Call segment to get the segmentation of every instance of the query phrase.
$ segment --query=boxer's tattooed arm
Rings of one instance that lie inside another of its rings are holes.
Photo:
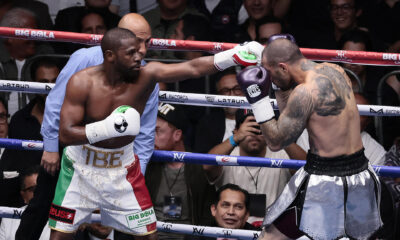
[[[309,90],[304,86],[297,86],[293,91],[288,100],[287,107],[283,111],[281,115],[278,120],[271,120],[262,124],[261,125],[262,129],[268,145],[272,150],[279,150],[287,146],[296,141],[305,128],[308,120],[313,111],[314,105],[312,96]]]

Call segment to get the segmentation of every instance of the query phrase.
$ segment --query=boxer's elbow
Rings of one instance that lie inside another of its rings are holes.
[[[282,145],[278,144],[268,144],[269,149],[274,152],[275,152],[279,151],[283,149]]]
[[[77,141],[74,133],[72,129],[71,128],[61,127],[60,126],[59,135],[59,140],[61,144],[66,146],[69,145],[73,145],[77,144]]]
[[[60,128],[59,131],[59,140],[61,144],[65,145],[69,145],[68,139],[69,139],[68,133],[66,129],[64,128]]]
[[[269,139],[269,141],[267,141],[268,148],[272,151],[275,152],[282,150],[284,148],[283,143],[283,141],[277,138],[273,138]]]

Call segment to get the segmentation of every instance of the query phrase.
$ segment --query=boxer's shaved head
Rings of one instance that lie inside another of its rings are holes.
[[[151,33],[151,28],[149,24],[143,16],[139,14],[135,13],[129,13],[125,15],[124,15],[119,22],[118,27],[127,29],[135,33],[138,32],[144,31],[149,33],[150,35]]]
[[[304,57],[301,52],[298,46],[294,43],[286,39],[277,39],[268,44],[268,46],[264,49],[263,54],[263,58],[266,58],[267,61],[266,61],[269,66],[275,66],[280,63],[292,63]]]
[[[102,39],[101,46],[103,54],[108,50],[110,50],[114,52],[121,46],[121,41],[125,39],[129,39],[132,38],[136,39],[136,35],[132,32],[126,29],[120,28],[113,28],[105,33]]]
[[[136,13],[129,13],[125,15],[124,15],[120,21],[118,25],[119,28],[124,28],[129,30],[133,32],[136,36],[140,44],[140,48],[139,51],[142,55],[143,58],[146,55],[151,36],[151,28],[149,24],[145,18],[141,15]]]

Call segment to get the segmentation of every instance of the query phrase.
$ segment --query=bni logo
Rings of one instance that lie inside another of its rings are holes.
[[[249,96],[254,98],[255,97],[259,96],[261,93],[261,91],[258,85],[257,84],[253,84],[251,85],[246,89]]]

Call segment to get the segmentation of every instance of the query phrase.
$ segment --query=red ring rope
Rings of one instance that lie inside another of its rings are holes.
[[[336,62],[344,62],[358,64],[362,64],[386,66],[400,66],[400,54],[396,53],[367,52],[361,51],[331,50],[320,49],[300,48],[304,56],[312,60]],[[50,41],[70,42],[87,44],[92,45],[99,45],[103,35],[88,34],[58,31],[18,28],[0,27],[0,36],[13,38]],[[155,49],[179,51],[203,51],[215,53],[232,48],[238,44],[202,41],[163,39],[152,38],[150,42],[149,49]]]

